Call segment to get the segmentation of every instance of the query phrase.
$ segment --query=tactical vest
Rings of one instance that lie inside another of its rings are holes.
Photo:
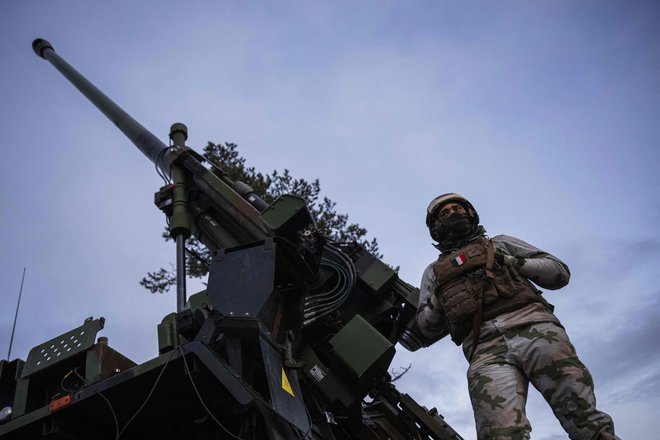
[[[442,254],[433,266],[433,270],[438,286],[431,299],[433,309],[440,309],[444,312],[452,340],[459,346],[471,330],[475,331],[475,349],[478,336],[478,330],[482,322],[494,318],[503,313],[516,310],[532,302],[539,302],[549,306],[538,290],[514,269],[494,262],[494,246],[490,239],[480,238],[451,253]]]

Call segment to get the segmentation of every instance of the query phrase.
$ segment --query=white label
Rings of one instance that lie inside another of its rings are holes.
[[[323,371],[318,365],[314,365],[309,371],[312,376],[319,382],[324,379],[326,375]]]

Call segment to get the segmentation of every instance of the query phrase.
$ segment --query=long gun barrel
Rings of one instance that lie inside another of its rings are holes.
[[[132,141],[145,156],[150,159],[165,176],[174,177],[173,161],[182,166],[194,185],[206,196],[215,210],[210,216],[199,203],[192,202],[189,207],[193,215],[193,234],[212,250],[219,248],[262,239],[270,234],[259,218],[260,212],[268,206],[255,194],[250,187],[238,181],[234,182],[220,169],[209,170],[200,163],[204,158],[177,145],[169,147],[121,108],[61,57],[55,51],[50,43],[43,39],[35,39],[31,46],[37,55],[47,60],[63,75]],[[186,129],[182,124],[174,124],[172,128],[174,132]],[[178,182],[181,189],[186,187],[182,182]],[[175,220],[175,229],[179,226]],[[171,233],[173,225],[170,221]]]
[[[57,54],[51,44],[43,39],[35,39],[32,44],[33,49],[37,55],[47,60],[56,68],[135,144],[141,152],[155,164],[160,170],[169,176],[170,170],[169,163],[165,158],[164,152],[168,147],[153,134],[122,109],[62,58]]]

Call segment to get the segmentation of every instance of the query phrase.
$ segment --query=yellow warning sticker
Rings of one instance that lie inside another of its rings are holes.
[[[283,368],[282,369],[282,389],[283,389],[293,397],[295,397],[287,377]]]

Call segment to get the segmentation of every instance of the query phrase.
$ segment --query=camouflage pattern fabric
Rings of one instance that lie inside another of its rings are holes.
[[[499,440],[530,439],[531,426],[525,414],[525,407],[529,382],[541,392],[570,438],[577,440],[615,440],[613,422],[609,415],[596,409],[593,381],[589,372],[579,359],[563,328],[556,322],[543,322],[496,331],[496,320],[491,320],[489,329],[478,344],[467,374],[470,395],[475,415],[478,439]],[[470,344],[464,344],[463,348],[467,358],[471,351]]]

